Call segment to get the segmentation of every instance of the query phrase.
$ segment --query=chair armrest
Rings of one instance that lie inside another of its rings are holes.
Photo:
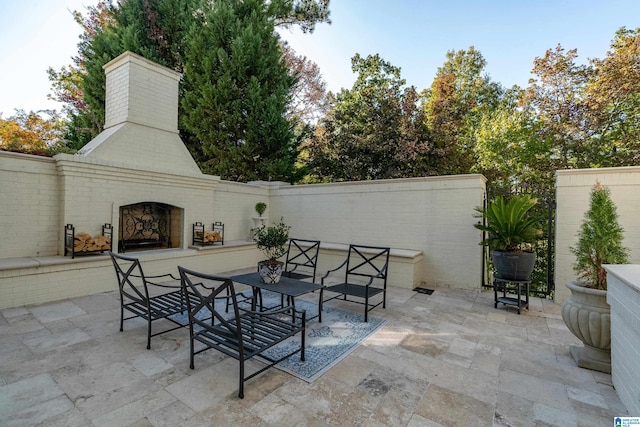
[[[181,287],[180,282],[176,285],[161,284],[147,279],[157,279],[165,277],[169,277],[173,280],[180,281],[180,278],[176,277],[171,273],[167,273],[167,274],[147,276],[146,274],[144,277],[146,283],[152,285],[160,287],[177,289]],[[131,277],[141,278],[141,275],[130,274]]]
[[[368,287],[372,284],[374,279],[381,278],[385,278],[383,277],[385,276],[380,273],[378,273],[378,274],[370,276],[370,278],[368,282],[367,282],[365,286]]]
[[[348,260],[349,259],[345,259],[339,266],[333,269],[327,271],[327,272],[321,279],[321,284],[324,285],[324,280],[329,277],[330,273],[334,272],[338,270],[339,270],[345,266]]]

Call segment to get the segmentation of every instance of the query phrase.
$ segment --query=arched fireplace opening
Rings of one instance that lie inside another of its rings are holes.
[[[121,253],[133,250],[144,250],[181,247],[182,241],[182,209],[171,205],[155,202],[141,202],[120,207],[119,222],[119,235],[118,246]]]

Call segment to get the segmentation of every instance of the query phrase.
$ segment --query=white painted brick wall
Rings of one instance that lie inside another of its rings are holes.
[[[556,223],[556,241],[555,277],[556,289],[555,298],[556,302],[562,302],[571,294],[564,284],[577,278],[573,268],[575,257],[568,248],[577,245],[577,234],[585,214],[589,207],[591,189],[597,181],[610,188],[612,199],[616,205],[620,223],[624,230],[624,245],[630,249],[630,263],[640,263],[640,196],[640,167],[626,167],[620,168],[586,169],[556,171],[556,198],[557,202]]]
[[[65,259],[65,263],[53,265],[37,265],[37,261],[33,261],[31,267],[12,269],[0,269],[0,309],[40,303],[117,290],[117,282],[112,262],[107,255],[87,258]],[[217,273],[246,268],[256,264],[259,259],[259,252],[251,245],[237,247],[218,247],[213,251],[178,251],[172,252],[160,251],[135,253],[141,260],[145,274],[151,275],[169,273],[178,274],[177,267],[179,265],[196,270]]]
[[[60,207],[60,194],[54,160],[47,158],[0,151],[0,259],[33,256],[51,256],[57,254],[60,231],[58,227]]]
[[[630,415],[640,414],[640,265],[628,265],[626,266],[613,266],[609,268],[607,300],[611,307],[612,359],[612,380],[617,393]]]
[[[292,226],[291,235],[301,238],[314,239],[335,243],[389,246],[393,248],[419,250],[423,251],[424,257],[419,276],[429,285],[444,285],[474,289],[479,289],[481,284],[482,252],[479,244],[482,235],[475,227],[474,208],[482,204],[485,180],[480,174],[450,177],[436,177],[393,180],[290,186],[284,186],[271,192],[269,217],[271,222],[283,216],[286,223]]]
[[[210,225],[213,220],[225,223],[225,239],[230,238],[226,236],[233,236],[233,240],[250,240],[250,230],[253,226],[252,217],[258,215],[255,211],[255,204],[259,202],[265,202],[268,206],[267,215],[270,206],[268,189],[261,187],[226,181],[221,181],[216,190],[214,195],[213,210],[212,214],[207,217],[200,220],[202,222]]]
[[[100,162],[69,156],[61,156],[58,162],[64,188],[62,210],[63,223],[73,223],[77,231],[84,231],[95,234],[103,223],[113,223],[114,237],[117,237],[119,230],[119,210],[121,206],[149,201],[164,203],[183,209],[183,240],[179,246],[186,247],[191,241],[192,224],[213,212],[213,196],[218,180],[210,176],[195,177],[165,174],[121,168],[112,165],[107,162]]]

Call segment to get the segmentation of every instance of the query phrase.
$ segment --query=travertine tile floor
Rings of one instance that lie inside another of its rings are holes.
[[[325,426],[612,426],[614,417],[628,414],[612,387],[610,376],[576,367],[569,354],[569,345],[578,343],[561,321],[559,304],[534,298],[529,311],[519,315],[511,308],[493,308],[493,293],[438,288],[431,296],[391,287],[386,309],[376,308],[372,315],[389,319],[385,327],[311,385],[273,368],[247,384],[243,401],[237,398],[237,362],[211,350],[196,357],[196,370],[188,368],[188,331],[184,329],[152,338],[152,350],[146,350],[146,325],[138,321],[125,322],[125,332],[119,332],[119,305],[117,292],[107,293],[41,305],[1,310],[0,322],[0,426],[60,425],[65,426]],[[360,310],[361,306],[347,304],[344,308]]]

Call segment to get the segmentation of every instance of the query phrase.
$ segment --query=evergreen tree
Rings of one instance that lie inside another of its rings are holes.
[[[618,221],[617,209],[612,199],[608,188],[597,182],[591,192],[589,210],[585,213],[584,218],[578,233],[578,242],[576,246],[569,249],[576,257],[574,269],[586,286],[603,290],[607,290],[607,274],[603,264],[624,264],[628,263],[629,250],[623,246],[623,230]]]
[[[200,9],[188,34],[185,56],[181,125],[198,139],[207,161],[204,167],[206,171],[230,180],[247,181],[258,179],[296,181],[300,178],[295,165],[297,154],[292,126],[285,118],[291,88],[295,82],[289,74],[279,46],[279,39],[274,30],[274,24],[267,13],[265,3],[259,0],[217,0],[213,7]]]
[[[192,19],[191,14],[198,0],[130,0],[120,3],[118,8],[110,7],[110,20],[104,22],[102,27],[92,28],[94,32],[80,46],[80,55],[86,72],[82,75],[83,100],[87,107],[79,116],[87,116],[77,120],[91,125],[91,137],[95,137],[104,127],[105,89],[106,80],[103,67],[108,62],[126,51],[131,51],[157,63],[181,72],[184,34]]]

